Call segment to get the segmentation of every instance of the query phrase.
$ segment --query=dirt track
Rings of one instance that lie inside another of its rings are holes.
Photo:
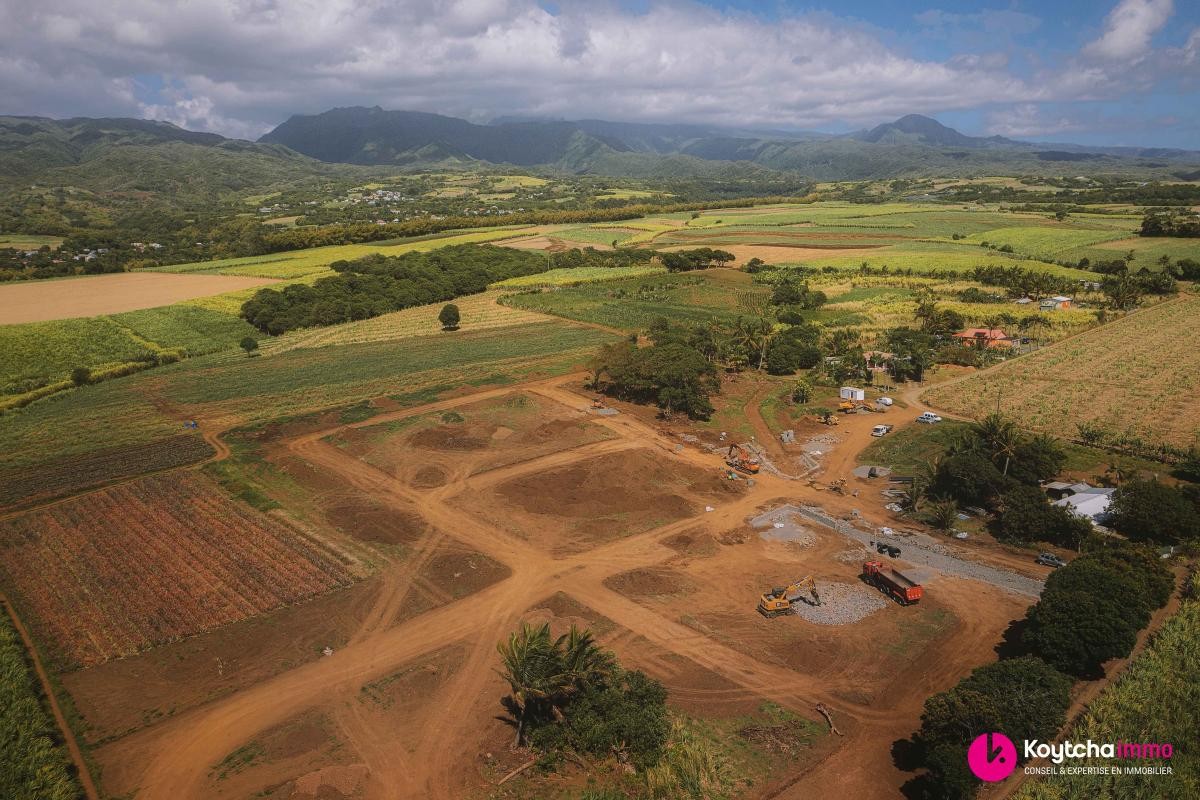
[[[665,469],[715,470],[714,455],[686,447],[632,414],[587,417],[589,423],[606,427],[613,437],[477,473],[462,468],[433,489],[418,489],[326,441],[332,434],[457,408],[521,391],[583,413],[589,400],[563,387],[579,375],[477,393],[284,439],[285,450],[322,472],[398,511],[417,509],[427,525],[404,560],[383,568],[381,587],[347,645],[330,657],[306,663],[240,692],[139,731],[108,746],[103,754],[107,792],[120,795],[136,788],[139,799],[209,797],[212,766],[265,731],[315,706],[332,707],[339,733],[369,773],[364,795],[373,798],[460,798],[478,784],[478,775],[465,762],[490,736],[481,722],[496,716],[496,699],[504,690],[494,672],[495,646],[531,608],[560,593],[615,624],[630,641],[648,642],[663,656],[645,663],[651,673],[668,658],[691,662],[715,676],[711,688],[689,686],[680,693],[689,702],[771,699],[815,719],[814,704],[825,703],[850,732],[835,753],[799,784],[777,787],[770,796],[795,797],[829,794],[830,786],[846,786],[855,797],[890,796],[905,777],[890,764],[890,741],[912,731],[925,695],[945,687],[988,657],[999,633],[1024,605],[980,583],[950,579],[937,584],[947,601],[969,609],[954,639],[909,660],[894,689],[867,703],[849,699],[861,696],[862,678],[855,670],[810,672],[759,659],[610,588],[605,581],[616,575],[663,564],[679,556],[666,542],[699,527],[712,534],[741,528],[758,508],[786,501],[811,503],[841,517],[858,509],[867,523],[886,524],[887,518],[855,497],[834,495],[770,475],[761,475],[752,490],[724,497],[714,512],[691,516],[575,553],[556,553],[464,511],[454,499],[464,493],[482,493],[512,479],[548,473],[598,456],[642,451],[653,454]],[[428,700],[434,711],[410,717],[412,745],[407,749],[389,743],[398,735],[350,701],[365,685],[450,646],[462,652],[455,669]],[[396,625],[396,615],[415,591],[431,591],[416,576],[444,545],[460,545],[507,566],[510,577]],[[867,442],[871,417],[845,424],[850,439],[839,446],[838,470]],[[908,422],[920,412],[916,406],[890,412],[889,422]],[[741,596],[745,588],[712,586],[710,593]],[[618,654],[639,662],[639,652]]]

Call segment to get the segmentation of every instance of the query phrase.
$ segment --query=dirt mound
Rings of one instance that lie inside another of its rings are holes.
[[[542,443],[562,439],[578,430],[587,424],[585,420],[577,419],[555,419],[544,423],[526,433],[521,437],[523,441],[533,443]]]
[[[426,489],[436,488],[445,485],[447,478],[446,473],[439,467],[430,465],[423,467],[415,473],[409,484],[415,488]]]
[[[367,498],[361,497],[337,502],[326,507],[325,512],[330,523],[345,533],[359,540],[392,544],[411,544],[418,540],[429,526],[418,513],[397,510],[380,505]]]
[[[461,599],[510,576],[512,571],[507,567],[480,553],[472,551],[447,550],[437,553],[420,572],[420,576],[454,599]]]
[[[493,432],[482,433],[477,428],[473,429],[463,425],[441,425],[418,432],[409,438],[409,443],[414,446],[434,450],[471,451],[486,448]]]
[[[661,463],[649,452],[637,450],[624,453],[609,454],[574,464],[552,472],[521,476],[498,486],[497,490],[506,501],[529,513],[586,519],[599,524],[599,518],[654,509],[658,516],[673,518],[691,515],[700,509],[680,491],[693,482],[673,481],[661,470]]]
[[[659,568],[641,568],[621,573],[604,580],[606,586],[630,598],[637,599],[678,595],[695,590],[695,584],[684,575],[671,569],[658,567]]]
[[[663,540],[662,544],[682,555],[694,557],[706,557],[714,555],[718,552],[719,547],[716,540],[709,534],[700,529],[696,529],[680,533]]]

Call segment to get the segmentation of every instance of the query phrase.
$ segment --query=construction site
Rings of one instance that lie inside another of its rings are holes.
[[[529,755],[511,749],[512,730],[498,712],[506,687],[496,671],[496,644],[522,620],[588,628],[627,665],[662,681],[676,712],[704,722],[740,718],[769,703],[818,725],[821,735],[768,760],[746,797],[884,796],[905,782],[888,751],[912,731],[925,699],[992,657],[995,643],[1038,593],[1046,569],[994,549],[960,553],[955,544],[897,524],[886,481],[853,468],[880,414],[845,414],[834,431],[819,423],[788,436],[739,441],[677,421],[665,423],[646,407],[592,398],[579,374],[475,392],[347,423],[334,412],[257,428],[232,444],[235,451],[252,447],[259,483],[295,523],[330,541],[370,573],[350,588],[63,677],[87,731],[106,794],[140,799],[194,797],[555,797],[586,780],[586,771],[569,765],[549,779],[528,771],[500,785]],[[886,410],[889,425],[907,425],[922,411],[915,403]]]

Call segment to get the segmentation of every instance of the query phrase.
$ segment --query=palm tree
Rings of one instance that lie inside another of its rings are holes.
[[[956,502],[952,500],[942,500],[929,504],[929,518],[932,525],[939,530],[950,531],[957,520],[958,510]]]
[[[603,682],[613,671],[615,660],[611,652],[602,649],[596,644],[590,629],[581,631],[573,624],[568,633],[559,637],[555,644],[555,648],[560,654],[563,677],[571,684],[567,691],[570,692]]]
[[[516,746],[521,746],[527,721],[534,709],[549,702],[563,691],[568,682],[565,678],[558,649],[551,639],[549,625],[534,626],[523,622],[520,629],[510,635],[507,641],[498,644],[497,649],[501,657],[502,667],[498,672],[510,685],[510,696],[517,720]]]
[[[1009,463],[1023,437],[1015,422],[999,413],[993,412],[972,426],[973,433],[983,442],[994,463],[1004,457],[1003,474],[1007,474]]]

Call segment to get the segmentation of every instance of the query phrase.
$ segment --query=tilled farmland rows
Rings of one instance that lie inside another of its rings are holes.
[[[234,622],[352,582],[356,576],[338,555],[280,522],[223,496],[206,478],[190,473],[150,477],[0,523],[0,566],[30,606],[38,622],[61,644],[65,657],[85,666],[132,654],[150,646]]]

